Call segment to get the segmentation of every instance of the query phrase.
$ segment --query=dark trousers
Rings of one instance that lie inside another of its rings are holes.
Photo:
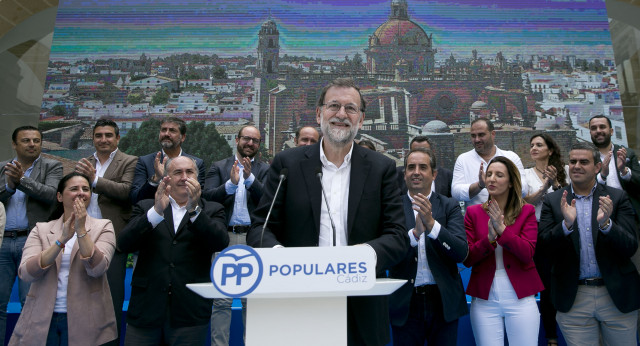
[[[425,294],[413,292],[410,304],[410,309],[408,318],[406,322],[403,326],[396,326],[392,325],[393,345],[402,346],[408,345],[423,346],[426,340],[427,345],[446,345],[455,346],[457,342],[458,319],[448,322],[444,320],[443,309],[440,293],[436,285],[429,285]]]
[[[68,345],[68,334],[67,313],[53,313],[47,338],[46,346],[64,346]]]
[[[550,289],[551,275],[551,262],[550,257],[554,255],[544,246],[545,244],[538,239],[534,256],[534,261],[536,268],[545,288],[544,290],[540,292],[540,308],[541,320],[545,333],[546,339],[558,339],[556,320],[556,314],[557,312],[551,301]]]
[[[107,278],[113,303],[117,326],[118,338],[109,345],[119,345],[119,338],[121,334],[121,321],[123,310],[123,305],[125,293],[125,289],[126,263],[128,254],[115,250],[114,254],[107,271]]]
[[[173,346],[182,345],[186,346],[197,345],[203,345],[207,342],[209,327],[208,323],[194,326],[173,328],[170,323],[170,313],[168,308],[162,326],[154,328],[140,328],[127,323],[124,346],[142,346],[169,345]]]

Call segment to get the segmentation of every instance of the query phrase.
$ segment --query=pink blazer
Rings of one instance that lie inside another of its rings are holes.
[[[503,247],[503,260],[505,269],[518,298],[530,296],[544,289],[543,285],[535,267],[533,260],[537,236],[537,222],[535,216],[534,205],[526,204],[512,225],[508,226],[496,242]],[[496,270],[495,249],[488,240],[488,228],[489,216],[479,204],[467,208],[464,221],[469,247],[469,253],[463,264],[472,268],[471,274],[466,293],[471,296],[487,300]]]
[[[115,249],[115,235],[111,220],[95,219],[87,216],[85,225],[88,234],[94,242],[94,250],[90,257],[84,258],[78,253],[79,247],[77,241],[71,250],[71,258],[67,291],[67,313],[69,340],[69,345],[99,345],[113,340],[117,337],[116,322],[109,288],[105,274]],[[19,278],[32,283],[24,306],[10,341],[9,345],[45,345],[56,299],[58,274],[61,263],[61,252],[57,257],[54,265],[44,268],[40,267],[41,252],[50,247],[61,235],[63,222],[62,218],[46,223],[37,223],[27,238],[18,272]]]

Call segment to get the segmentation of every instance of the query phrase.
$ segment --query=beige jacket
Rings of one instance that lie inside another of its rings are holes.
[[[93,254],[88,258],[81,258],[77,241],[72,249],[67,292],[67,312],[69,345],[99,345],[113,340],[117,337],[115,316],[106,276],[106,272],[115,249],[115,235],[111,221],[104,219],[94,219],[87,215],[85,227],[95,244]],[[27,238],[18,272],[19,277],[32,284],[9,345],[45,345],[56,298],[58,274],[61,263],[61,253],[57,256],[55,264],[45,268],[40,267],[41,252],[50,247],[61,235],[63,223],[62,218],[46,223],[37,223]]]

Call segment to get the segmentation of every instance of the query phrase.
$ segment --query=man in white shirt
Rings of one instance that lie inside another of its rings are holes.
[[[131,216],[132,207],[129,195],[138,157],[126,154],[118,149],[119,139],[119,128],[113,120],[101,119],[95,123],[93,130],[93,141],[96,151],[92,156],[80,160],[76,166],[76,171],[87,176],[91,180],[92,193],[91,202],[86,210],[91,217],[112,220],[116,237],[117,238]],[[107,277],[112,297],[119,335],[124,297],[127,254],[116,249],[107,272]],[[120,340],[116,339],[111,344],[118,345]]]
[[[117,247],[124,252],[140,252],[131,283],[132,288],[127,318],[125,345],[204,345],[207,339],[212,300],[204,298],[187,288],[185,284],[210,281],[209,273],[212,255],[228,246],[229,239],[226,229],[224,208],[219,203],[202,200],[197,166],[193,158],[179,156],[166,162],[165,175],[159,182],[154,199],[141,200],[134,206],[131,220],[123,230],[117,240]]]
[[[513,162],[518,168],[522,177],[524,169],[521,160],[517,154],[511,151],[499,149],[494,143],[496,134],[493,123],[489,119],[483,118],[477,118],[471,124],[470,136],[474,149],[459,155],[454,166],[452,185],[452,198],[465,202],[465,208],[471,205],[480,204],[484,202],[488,199],[488,193],[485,188],[484,177],[484,171],[492,159],[497,156],[504,156]],[[527,193],[523,184],[523,196]]]
[[[396,180],[395,162],[377,152],[355,145],[354,139],[364,120],[366,104],[359,89],[351,79],[338,78],[327,85],[321,93],[316,110],[316,121],[320,124],[323,135],[322,140],[316,144],[286,150],[276,155],[265,180],[262,199],[252,215],[254,221],[247,237],[247,244],[256,247],[346,246],[364,244],[371,246],[376,253],[376,269],[379,276],[385,276],[385,270],[400,262],[408,249],[409,243],[403,217],[402,202]],[[347,345],[385,345],[390,341],[388,306],[387,297],[347,297]],[[280,192],[275,196],[279,178],[286,167],[289,174],[282,184]],[[274,197],[276,201],[268,225],[263,229],[267,213]]]

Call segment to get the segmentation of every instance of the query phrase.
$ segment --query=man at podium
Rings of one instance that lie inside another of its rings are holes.
[[[363,245],[372,247],[377,257],[376,272],[380,276],[402,259],[409,245],[400,195],[396,180],[395,163],[379,153],[354,145],[354,139],[364,120],[365,104],[359,89],[351,79],[339,78],[330,83],[323,89],[317,105],[316,119],[324,135],[322,141],[313,145],[289,149],[276,155],[267,176],[262,198],[253,215],[253,223],[247,237],[247,244],[254,247],[291,247]],[[349,345],[385,345],[390,341],[387,297],[370,296],[366,297],[348,297],[347,302],[347,337]],[[268,223],[262,228],[273,200],[274,204]],[[281,181],[280,191],[274,195]]]

